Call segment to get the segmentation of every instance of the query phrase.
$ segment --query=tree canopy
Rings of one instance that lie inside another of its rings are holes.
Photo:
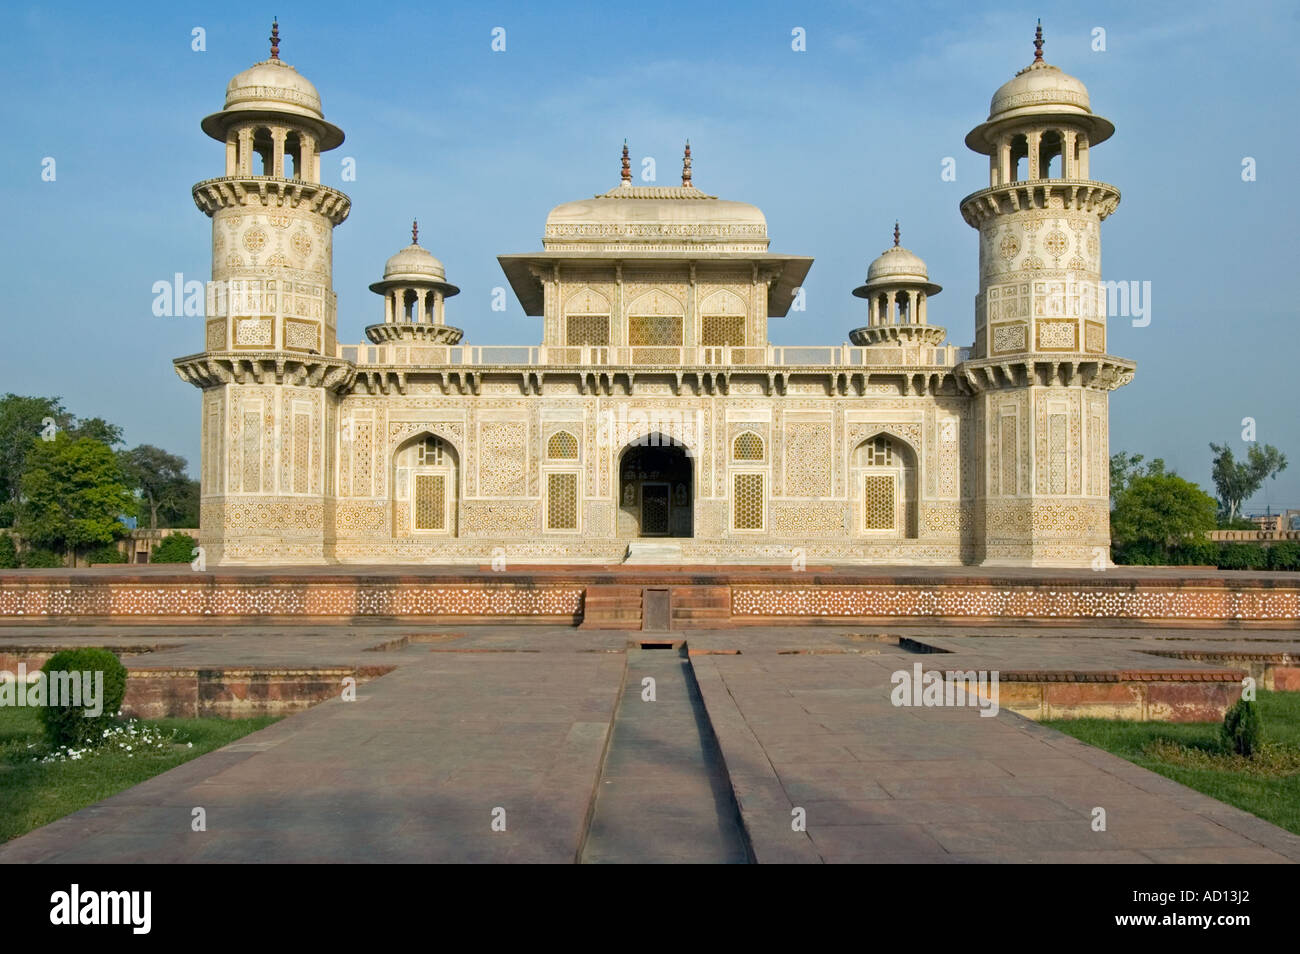
[[[1214,500],[1197,485],[1173,474],[1160,472],[1132,477],[1117,498],[1111,517],[1112,540],[1117,546],[1144,545],[1167,549],[1200,538],[1216,527],[1216,505]]]
[[[105,544],[127,532],[119,517],[135,515],[136,502],[115,454],[105,443],[90,437],[73,437],[66,433],[57,433],[53,440],[37,440],[29,450],[22,479],[17,525],[22,536],[37,546],[61,549],[75,549],[91,545]]]
[[[1221,445],[1213,443],[1209,445],[1214,454],[1212,476],[1218,495],[1220,513],[1229,522],[1235,520],[1244,501],[1254,495],[1268,478],[1274,477],[1287,467],[1286,457],[1272,445],[1251,444],[1245,461],[1237,461],[1231,449],[1226,442]]]

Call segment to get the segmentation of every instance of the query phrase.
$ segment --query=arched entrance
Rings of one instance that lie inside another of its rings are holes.
[[[693,537],[693,508],[694,502],[693,463],[684,446],[663,435],[653,434],[625,448],[619,458],[619,527],[621,536],[646,537]]]
[[[863,441],[854,449],[851,461],[852,480],[857,489],[858,499],[855,508],[857,531],[869,537],[888,539],[915,539],[918,535],[918,473],[916,452],[905,441],[882,432]]]

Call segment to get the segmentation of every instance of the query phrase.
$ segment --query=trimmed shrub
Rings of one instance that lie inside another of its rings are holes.
[[[197,547],[197,541],[189,535],[180,533],[173,533],[162,539],[154,548],[150,556],[150,562],[167,564],[182,563],[190,563],[194,558],[193,550]]]
[[[1300,543],[1288,541],[1273,543],[1269,548],[1269,568],[1275,570],[1300,570]]]
[[[86,555],[87,562],[93,564],[121,564],[127,562],[126,554],[114,546],[105,546],[89,551]]]
[[[11,569],[16,568],[20,565],[15,545],[12,536],[6,533],[0,533],[0,569]]]
[[[1265,547],[1257,543],[1227,543],[1222,545],[1217,563],[1218,568],[1237,570],[1252,570],[1267,569],[1269,564],[1269,558]]]
[[[1219,545],[1215,542],[1204,538],[1186,541],[1174,550],[1172,562],[1177,565],[1188,566],[1216,566],[1219,554]]]
[[[48,549],[34,549],[23,554],[22,561],[23,566],[29,568],[61,568],[65,566],[65,561],[62,555]]]
[[[47,678],[47,704],[39,711],[48,741],[53,747],[72,746],[96,746],[102,741],[104,732],[115,720],[125,694],[127,671],[116,655],[107,649],[80,648],[57,652],[41,667]],[[98,715],[88,716],[84,697],[82,706],[66,705],[67,699],[60,699],[60,705],[51,705],[49,675],[60,672],[74,673],[79,681],[82,672],[103,673],[102,696],[99,701],[101,710]]]
[[[1261,739],[1261,723],[1257,705],[1254,701],[1242,699],[1226,712],[1222,730],[1222,736],[1226,745],[1239,755],[1249,757],[1259,750]]]

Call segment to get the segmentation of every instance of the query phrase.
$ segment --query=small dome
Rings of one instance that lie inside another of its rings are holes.
[[[1088,90],[1082,81],[1043,61],[1037,61],[1017,73],[1015,77],[1000,87],[991,99],[989,121],[994,121],[1012,115],[1020,116],[1040,112],[1076,112],[1081,115],[1091,115]]]
[[[398,252],[387,260],[383,274],[383,281],[402,280],[444,282],[446,278],[444,264],[418,244],[411,244]]]
[[[294,68],[276,59],[260,62],[236,75],[228,84],[224,110],[268,110],[297,113],[317,120],[324,120],[320,98],[315,86]]]
[[[991,100],[988,119],[970,132],[965,141],[968,148],[986,155],[993,155],[999,135],[1009,126],[1013,129],[1021,122],[1043,117],[1073,118],[1073,124],[1087,130],[1090,146],[1107,140],[1114,132],[1113,124],[1092,112],[1088,91],[1083,82],[1042,59],[1042,33],[1041,24],[1036,32],[1034,60],[996,91]]]
[[[928,272],[924,261],[908,249],[897,245],[888,249],[873,261],[868,268],[867,284],[876,284],[885,280],[894,281],[901,280],[905,281],[928,282]]]
[[[242,120],[265,118],[300,118],[320,136],[317,147],[321,152],[338,147],[344,140],[344,134],[339,128],[324,120],[320,97],[314,85],[293,68],[278,58],[279,42],[278,24],[273,23],[271,41],[271,58],[257,63],[233,77],[228,84],[223,111],[206,116],[201,123],[202,130],[213,138],[223,141],[230,124]]]

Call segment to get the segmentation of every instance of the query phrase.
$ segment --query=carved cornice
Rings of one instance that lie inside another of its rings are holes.
[[[957,366],[955,373],[973,393],[1001,390],[1020,389],[1031,386],[1076,386],[1096,390],[1112,391],[1131,382],[1136,372],[1136,362],[1108,355],[1078,354],[1054,354],[1049,358],[1038,356],[1001,357],[970,360]]]
[[[933,325],[907,324],[866,326],[853,329],[849,334],[850,341],[855,345],[866,346],[881,344],[893,346],[911,344],[941,345],[946,338],[947,332],[945,328]]]
[[[227,384],[274,384],[321,388],[341,393],[350,389],[356,374],[355,365],[342,359],[316,355],[302,355],[284,352],[210,352],[176,359],[173,363],[179,378],[198,387],[206,388]]]
[[[1066,211],[1085,211],[1095,213],[1102,221],[1115,210],[1120,200],[1120,193],[1115,187],[1105,183],[1087,180],[1039,179],[1028,181],[1019,181],[983,189],[968,196],[961,201],[961,214],[968,225],[978,229],[992,218],[1017,212],[1060,208]],[[1053,198],[1061,200],[1059,206],[1053,204]]]
[[[197,207],[210,217],[220,208],[243,207],[255,204],[270,207],[306,208],[329,219],[333,226],[341,224],[349,215],[351,200],[346,194],[322,184],[267,176],[229,176],[202,181],[193,186],[192,193]]]
[[[463,330],[449,325],[403,322],[394,322],[373,325],[366,327],[365,332],[370,341],[376,344],[392,342],[437,345],[455,345],[463,338]]]

